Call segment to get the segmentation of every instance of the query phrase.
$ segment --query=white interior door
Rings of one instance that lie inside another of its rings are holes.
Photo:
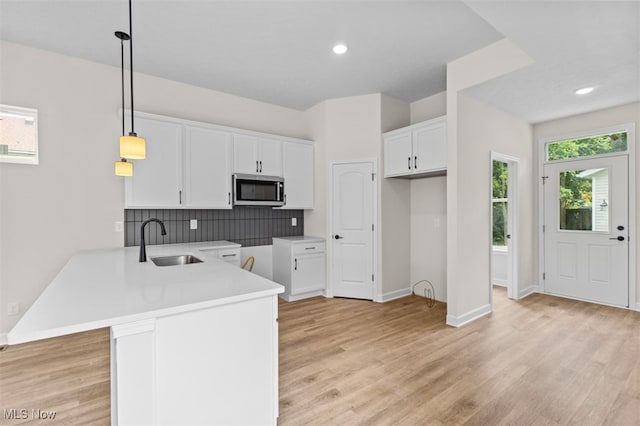
[[[369,161],[360,163],[336,164],[332,166],[332,279],[332,292],[334,296],[356,298],[373,300],[374,266],[373,224],[375,207],[374,198],[373,164]]]
[[[545,185],[544,189],[545,205],[544,233],[545,237],[545,292],[619,306],[629,306],[629,229],[628,156],[614,156],[591,159],[551,163],[544,166]]]

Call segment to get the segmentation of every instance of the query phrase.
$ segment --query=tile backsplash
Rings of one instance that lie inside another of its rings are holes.
[[[125,246],[140,246],[140,227],[144,221],[150,218],[156,218],[162,221],[165,225],[167,235],[162,237],[160,227],[157,223],[149,223],[145,228],[145,239],[147,244],[167,244],[223,240],[235,242],[246,246],[272,245],[272,237],[304,235],[304,219],[303,210],[279,210],[266,207],[247,207],[239,206],[229,210],[173,209],[125,209]],[[197,219],[197,230],[191,230],[189,222],[193,219]],[[292,218],[296,218],[297,226],[292,226]]]

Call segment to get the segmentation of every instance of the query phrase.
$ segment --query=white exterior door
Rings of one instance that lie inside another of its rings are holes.
[[[629,306],[629,213],[628,156],[612,156],[593,159],[549,163],[544,166],[544,174],[546,182],[544,186],[545,216],[544,224],[545,266],[544,292],[619,306]]]
[[[373,164],[369,162],[361,163],[335,164],[332,167],[332,289],[333,296],[366,299],[373,300],[374,266],[373,224],[375,207],[374,198]]]

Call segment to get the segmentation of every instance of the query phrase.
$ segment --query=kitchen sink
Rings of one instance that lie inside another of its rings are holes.
[[[193,264],[198,263],[202,263],[202,260],[192,255],[172,255],[174,256],[151,257],[151,261],[157,266],[171,266]]]

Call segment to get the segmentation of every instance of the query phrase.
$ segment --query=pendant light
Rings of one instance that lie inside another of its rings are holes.
[[[125,159],[144,159],[146,156],[146,144],[145,140],[137,135],[134,128],[134,101],[133,78],[133,47],[132,24],[132,0],[129,0],[129,32],[128,37],[129,41],[130,61],[130,89],[131,111],[131,130],[128,135],[124,135],[120,137],[120,156]]]
[[[122,103],[122,135],[125,136],[125,122],[124,99],[124,41],[131,39],[128,34],[117,30],[114,35],[121,41],[121,81]],[[121,158],[121,160],[115,163],[115,175],[120,176],[133,176],[133,163],[127,162],[126,158]],[[122,141],[121,143],[121,155],[122,153]]]

